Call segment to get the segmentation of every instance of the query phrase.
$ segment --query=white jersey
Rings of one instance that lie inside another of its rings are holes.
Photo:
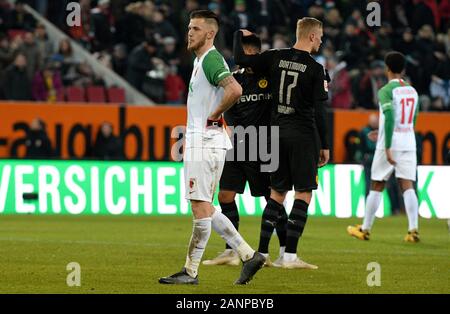
[[[380,105],[379,133],[378,136],[377,149],[386,149],[386,140],[390,145],[391,150],[396,151],[416,151],[416,142],[414,128],[415,121],[418,111],[418,94],[414,88],[402,80],[394,79],[384,86],[378,93]],[[391,109],[393,111],[394,123],[392,126],[389,122],[386,126],[386,116]],[[389,136],[386,132],[385,126],[393,130],[391,142]]]
[[[231,75],[229,68],[221,54],[213,46],[199,58],[195,58],[194,67],[189,86],[189,91],[187,103],[188,116],[187,119],[186,142],[186,147],[197,147],[218,148],[231,149],[232,147],[229,137],[223,128],[216,129],[206,128],[207,119],[216,109],[221,102],[224,94],[223,88],[218,85],[221,80]]]

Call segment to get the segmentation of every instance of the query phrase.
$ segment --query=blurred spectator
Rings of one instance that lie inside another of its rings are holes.
[[[17,37],[17,39],[11,43],[9,41],[7,37],[0,35],[0,86],[2,86],[4,81],[4,77],[6,68],[11,64],[13,60],[19,45],[20,45],[20,37]],[[0,89],[0,99],[4,99],[3,89]]]
[[[51,57],[52,61],[61,63],[61,67],[60,69],[63,82],[64,85],[67,86],[71,85],[77,76],[77,68],[81,61],[76,57],[71,44],[70,39],[66,38],[60,41],[58,51]]]
[[[190,14],[191,12],[199,9],[199,5],[198,0],[186,0],[184,9],[180,12],[180,17],[179,30],[180,34],[183,34],[187,32],[188,27],[190,20]]]
[[[128,82],[133,86],[142,92],[142,86],[147,72],[154,69],[154,65],[153,60],[156,56],[157,50],[157,44],[153,38],[148,38],[145,42],[138,46],[130,53],[128,61],[128,67],[126,77]]]
[[[41,62],[42,58],[40,54],[40,51],[35,39],[33,32],[30,31],[25,33],[23,43],[20,48],[20,52],[25,55],[27,62],[27,67],[26,69],[27,75],[30,81],[32,80],[36,72],[40,70],[42,66]]]
[[[106,49],[113,43],[114,22],[115,24],[114,17],[110,13],[109,6],[110,8],[110,0],[99,0],[96,8],[92,9],[90,19],[90,29],[91,37],[93,41],[93,51],[98,51]]]
[[[377,141],[377,136],[375,131],[377,131],[379,126],[378,114],[371,114],[368,121],[368,125],[361,130],[360,135],[360,149],[359,151],[361,155],[358,159],[360,159],[364,167],[365,174],[366,190],[366,197],[370,191],[371,177],[371,170],[372,162],[374,157]]]
[[[113,70],[118,74],[123,77],[125,77],[128,65],[127,54],[127,49],[125,45],[123,44],[119,44],[114,46],[112,57],[111,61]]]
[[[47,134],[46,129],[46,125],[41,119],[37,118],[31,122],[30,127],[27,133],[27,136],[25,140],[26,152],[25,158],[30,159],[48,159],[54,156],[52,148],[51,143]]]
[[[177,40],[178,36],[178,35],[175,29],[166,19],[164,15],[164,13],[160,8],[158,11],[158,9],[153,12],[151,22],[152,20],[151,26],[153,33],[154,31],[155,37],[156,39],[159,44],[163,44],[163,38],[167,37],[171,37]]]
[[[37,101],[43,101],[53,103],[64,98],[63,93],[64,93],[63,86],[61,78],[59,71],[55,69],[53,63],[48,63],[42,71],[37,72],[33,80],[32,88],[33,98]]]
[[[72,81],[72,85],[75,86],[83,87],[94,86],[105,86],[105,82],[104,81],[99,75],[95,73],[90,65],[86,62],[82,62],[77,65],[75,75]]]
[[[35,31],[35,40],[39,53],[40,61],[39,59],[39,64],[43,65],[52,54],[53,52],[53,48],[51,43],[48,38],[46,29],[44,25],[42,24],[38,24]]]
[[[445,54],[440,53],[439,57],[439,61],[434,71],[432,76],[432,80],[430,86],[430,92],[432,97],[436,98],[440,98],[442,104],[442,108],[446,110],[450,110],[450,50]]]
[[[179,56],[178,58],[178,53],[176,50],[176,39],[172,37],[165,37],[162,41],[163,45],[162,50],[159,56],[167,65],[175,65],[175,66],[179,65],[180,61]]]
[[[101,126],[96,138],[96,140],[93,149],[93,158],[101,160],[118,160],[123,159],[123,147],[121,139],[113,134],[113,128],[110,122],[104,122]]]
[[[1,33],[5,34],[9,28],[11,12],[10,3],[6,0],[0,0],[0,35]]]
[[[367,109],[378,109],[378,91],[387,83],[386,78],[384,74],[384,62],[379,60],[371,63],[370,69],[368,69],[360,82],[359,86],[360,86],[359,98],[360,102],[357,106]]]
[[[74,39],[87,49],[90,49],[90,45],[91,37],[90,39],[91,25],[90,26],[91,18],[91,0],[80,0],[81,14],[81,25],[77,26],[73,26],[69,28],[68,32],[73,39]]]
[[[24,7],[25,3],[25,2],[21,0],[17,0],[14,8],[11,12],[11,15],[9,21],[9,27],[12,29],[31,31],[35,28],[36,22],[32,15],[26,12]]]
[[[230,14],[230,18],[232,22],[232,31],[234,32],[235,30],[242,29],[251,29],[255,30],[253,25],[252,24],[250,13],[247,10],[246,1],[244,0],[235,0],[234,4],[235,3],[233,11]]]
[[[186,86],[183,80],[177,73],[177,69],[175,65],[174,65],[169,68],[169,72],[165,79],[166,103],[170,105],[180,105],[186,102]]]
[[[336,58],[332,58],[328,60],[328,68],[331,79],[330,87],[331,107],[334,108],[346,109],[350,109],[352,105],[351,85],[349,73],[346,68],[347,65],[345,61],[338,62]]]
[[[325,40],[327,40],[331,42],[333,46],[334,47],[338,47],[339,42],[338,41],[341,33],[342,25],[342,19],[338,10],[336,9],[330,9],[326,14],[324,24],[324,32]]]
[[[14,58],[14,63],[9,66],[6,70],[4,76],[3,90],[6,100],[15,100],[19,101],[32,100],[31,86],[31,82],[28,76],[26,71],[27,65],[27,60],[24,54],[20,53]]]

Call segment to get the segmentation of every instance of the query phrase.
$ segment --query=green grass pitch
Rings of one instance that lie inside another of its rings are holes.
[[[199,276],[200,282],[199,286],[167,286],[156,283],[158,278],[179,271],[183,265],[191,229],[191,217],[100,217],[36,216],[0,216],[0,293],[130,293],[171,294],[190,293],[197,294],[214,293],[218,294],[237,293],[263,294],[346,293],[450,293],[450,237],[447,227],[447,221],[420,219],[422,243],[417,244],[403,243],[407,222],[406,217],[394,217],[376,220],[370,241],[362,242],[346,235],[346,226],[361,221],[357,219],[343,219],[311,217],[299,246],[299,254],[307,261],[319,266],[319,270],[288,270],[272,268],[263,268],[248,286],[234,286],[233,282],[238,277],[241,267],[225,266],[201,266]],[[255,249],[258,241],[260,217],[243,217],[241,221],[241,233]],[[66,267],[69,262],[78,262],[81,267],[81,287],[68,287],[66,283],[67,272]],[[367,265],[371,262],[378,262],[381,267],[381,287],[371,287],[367,286]],[[223,249],[223,240],[213,232],[203,258],[212,258]],[[271,244],[271,258],[275,260],[278,250],[278,240],[273,236]]]

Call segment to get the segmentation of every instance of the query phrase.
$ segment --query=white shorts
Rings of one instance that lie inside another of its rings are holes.
[[[185,199],[192,200],[211,202],[213,201],[214,195],[224,168],[225,159],[227,150],[223,148],[186,148],[184,156]]]
[[[395,166],[391,165],[387,160],[385,150],[376,149],[371,169],[371,181],[387,181],[392,174],[395,169],[395,174],[396,178],[406,179],[407,180],[416,181],[417,160],[417,156],[415,151],[392,151],[393,158],[396,162]]]

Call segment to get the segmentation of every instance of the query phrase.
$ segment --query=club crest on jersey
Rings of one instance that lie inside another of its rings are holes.
[[[258,84],[260,88],[264,89],[267,88],[268,84],[268,81],[266,79],[262,79],[260,80],[259,80]]]
[[[329,91],[328,84],[328,83],[325,79],[324,82],[324,89],[327,93]]]

